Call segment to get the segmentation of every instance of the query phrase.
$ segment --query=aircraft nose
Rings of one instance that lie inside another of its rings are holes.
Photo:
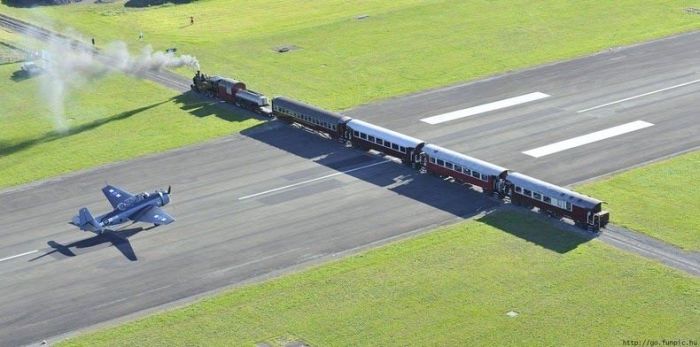
[[[170,194],[168,193],[163,193],[161,194],[161,198],[162,206],[163,206],[167,205],[170,201]]]

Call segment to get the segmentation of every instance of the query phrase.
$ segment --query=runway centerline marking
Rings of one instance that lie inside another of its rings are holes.
[[[327,175],[308,180],[285,186],[276,188],[261,192],[245,196],[238,198],[238,200],[244,200],[255,197],[279,191],[291,188],[321,180],[335,176],[344,174],[360,170],[379,165],[387,163],[392,161],[387,159],[383,161],[347,170],[341,172],[337,172]]]
[[[626,98],[611,102],[592,107],[585,109],[577,111],[577,113],[582,113],[601,108],[621,103],[627,101],[647,96],[666,91],[682,87],[700,82],[700,79],[695,80],[683,83],[668,87],[653,91]]]
[[[10,260],[16,258],[31,254],[38,252],[38,250],[35,250],[31,251],[4,258],[0,259],[0,262],[7,261],[5,260]]]
[[[535,92],[489,103],[471,107],[464,109],[421,119],[421,121],[429,124],[434,125],[487,112],[501,109],[541,99],[549,97],[551,95],[539,92]]]
[[[527,155],[537,158],[569,149],[617,136],[652,126],[655,124],[639,120],[628,123],[577,137],[562,141],[522,152]]]

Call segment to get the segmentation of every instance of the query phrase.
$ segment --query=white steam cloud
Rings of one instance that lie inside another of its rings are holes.
[[[51,37],[48,42],[46,49],[34,57],[36,64],[40,66],[48,76],[45,81],[41,83],[40,93],[52,113],[54,125],[57,131],[64,132],[68,130],[65,118],[65,103],[71,91],[79,88],[87,82],[101,78],[112,73],[124,73],[139,78],[143,78],[150,72],[154,72],[167,68],[190,67],[194,70],[199,70],[199,63],[195,57],[187,55],[177,56],[172,52],[154,51],[151,46],[144,47],[138,55],[132,55],[123,41],[112,42],[99,52],[94,51],[93,48],[61,37]]]

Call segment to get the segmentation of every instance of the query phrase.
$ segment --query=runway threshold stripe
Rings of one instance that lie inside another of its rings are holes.
[[[272,189],[254,194],[249,195],[238,198],[238,200],[244,200],[263,195],[287,189],[310,183],[328,178],[335,176],[344,174],[360,170],[390,162],[392,160],[385,160],[383,161],[363,166],[340,172],[336,172],[328,175],[323,176],[305,181],[285,186]]]
[[[32,251],[31,251],[23,253],[8,257],[0,259],[0,262],[13,259],[16,258],[31,254],[38,252],[38,250],[34,250]]]
[[[609,138],[646,128],[654,125],[655,124],[639,120],[610,128],[585,135],[562,141],[552,144],[525,151],[522,153],[537,158],[569,149],[588,144]]]
[[[513,106],[549,97],[551,95],[539,92],[535,92],[493,102],[472,107],[439,115],[421,119],[421,121],[429,124],[434,125],[483,113]]]
[[[634,96],[607,103],[599,105],[585,109],[577,111],[577,113],[582,113],[613,105],[643,97],[670,90],[681,87],[693,84],[700,82],[700,79],[687,82],[664,88],[649,92]]]

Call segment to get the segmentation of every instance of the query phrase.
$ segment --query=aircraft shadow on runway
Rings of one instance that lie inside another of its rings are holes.
[[[137,261],[138,259],[128,238],[133,236],[142,231],[152,229],[153,227],[146,228],[138,227],[121,230],[108,230],[101,234],[85,239],[80,240],[66,244],[61,244],[52,240],[47,242],[51,250],[37,257],[30,259],[29,262],[34,261],[49,255],[55,255],[59,254],[65,257],[73,257],[77,256],[76,251],[82,249],[87,249],[99,246],[105,244],[111,245],[122,253],[125,257],[131,261]]]
[[[461,188],[457,183],[446,182],[441,178],[427,174],[422,174],[413,168],[403,167],[399,164],[387,163],[370,169],[348,172],[349,175],[462,218],[469,218],[483,212],[489,214],[503,205],[498,200],[490,198],[465,186]],[[245,130],[241,134],[295,155],[315,162],[337,171],[343,171],[367,165],[382,160],[368,155],[363,150],[350,148],[339,142],[325,138],[316,133],[292,126],[284,126],[261,129],[257,127]],[[490,225],[523,239],[559,253],[565,253],[589,240],[570,232],[561,231],[559,236],[541,232],[531,232],[520,226],[509,223],[499,223],[496,217],[484,220]],[[304,193],[291,191],[284,197],[262,197],[258,199],[264,203],[274,203],[274,198],[283,201],[291,199]],[[320,190],[334,187],[329,184],[324,185],[320,180],[317,185]],[[353,150],[356,155],[348,152]]]

